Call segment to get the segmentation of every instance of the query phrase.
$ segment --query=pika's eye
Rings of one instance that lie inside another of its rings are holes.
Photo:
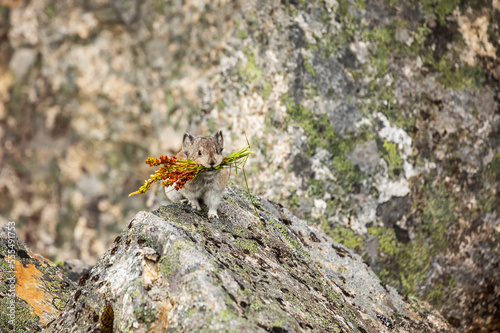
[[[202,155],[201,150],[198,152],[199,157],[200,156]]]

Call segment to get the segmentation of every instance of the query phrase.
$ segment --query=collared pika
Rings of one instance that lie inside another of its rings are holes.
[[[176,191],[173,186],[169,187],[165,187],[165,195],[173,202],[177,202],[187,200],[193,209],[200,210],[199,198],[209,207],[208,218],[218,218],[217,212],[217,208],[221,200],[222,195],[229,178],[229,172],[225,169],[221,168],[202,172],[198,174],[195,178],[187,182],[182,189]],[[218,166],[222,162],[223,140],[222,130],[213,135],[206,137],[194,137],[188,133],[184,134],[182,148],[176,155],[179,160],[188,158],[196,161],[205,167],[210,168]]]

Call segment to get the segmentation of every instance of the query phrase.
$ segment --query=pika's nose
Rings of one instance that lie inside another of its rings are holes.
[[[212,167],[215,165],[215,161],[211,161],[210,164],[211,168]]]

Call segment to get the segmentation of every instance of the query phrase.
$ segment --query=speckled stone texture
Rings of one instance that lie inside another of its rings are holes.
[[[434,310],[422,303],[418,307],[407,302],[391,287],[384,285],[358,255],[332,240],[316,226],[299,219],[277,204],[253,196],[259,218],[246,192],[235,185],[226,189],[217,220],[208,220],[206,208],[200,213],[185,205],[172,204],[153,211],[138,213],[88,274],[81,278],[78,288],[68,302],[61,316],[47,328],[46,332],[95,332],[111,322],[116,332],[395,332],[453,332],[448,323]],[[112,308],[113,316],[104,315],[104,310]]]

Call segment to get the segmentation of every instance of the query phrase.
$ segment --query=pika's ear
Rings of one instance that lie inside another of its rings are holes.
[[[222,131],[217,131],[219,132],[216,132],[213,136],[220,147],[222,149],[224,145],[223,142],[223,138]]]
[[[194,138],[191,134],[187,133],[185,133],[183,138],[182,149],[183,151],[187,152],[191,146],[193,142]]]

